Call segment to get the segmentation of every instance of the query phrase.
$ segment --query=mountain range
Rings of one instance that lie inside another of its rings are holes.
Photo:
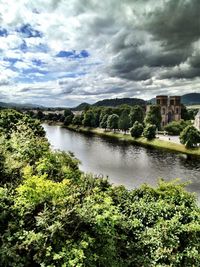
[[[94,106],[99,107],[103,106],[108,107],[114,107],[125,104],[130,105],[144,105],[150,103],[155,105],[156,99],[157,98],[153,98],[147,101],[144,100],[139,98],[115,98],[113,99],[106,99],[99,101],[93,104],[85,103],[85,102],[71,109],[79,111],[79,110],[83,110],[88,106]],[[12,102],[10,103],[0,102],[0,107],[7,108],[31,109],[35,109],[39,108],[40,109],[46,109],[48,108],[40,105],[27,103],[21,104]],[[190,94],[185,94],[181,96],[181,100],[182,104],[186,105],[200,105],[200,93],[188,93]],[[61,108],[64,109],[64,108],[65,107]]]
[[[123,104],[134,105],[144,105],[149,103],[154,104],[156,103],[156,98],[153,98],[147,101],[137,98],[117,98],[113,99],[105,99],[97,102],[93,104],[83,103],[72,109],[75,110],[81,110],[85,109],[85,107],[90,106],[94,106],[101,107],[99,106],[111,107],[115,107]],[[181,103],[185,105],[195,105],[200,104],[200,93],[190,93],[181,96]]]

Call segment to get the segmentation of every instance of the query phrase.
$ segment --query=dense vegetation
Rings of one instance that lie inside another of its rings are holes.
[[[51,151],[42,129],[39,123],[17,112],[9,111],[0,111],[0,148],[1,152],[0,171],[1,176],[0,187],[0,266],[9,267],[49,266],[84,267],[122,267],[178,266],[185,267],[200,266],[200,210],[193,195],[185,191],[184,186],[175,181],[167,183],[161,179],[157,188],[151,188],[147,184],[136,190],[128,191],[123,186],[117,187],[111,186],[107,180],[82,173],[78,167],[79,162],[72,154],[56,151]]]
[[[49,112],[43,113],[40,109],[37,113],[29,112],[28,113],[31,117],[36,118],[42,121],[44,120],[63,123],[65,126],[74,125],[78,127],[80,126],[96,128],[100,127],[106,130],[117,132],[121,131],[125,133],[130,130],[130,133],[133,138],[140,138],[138,137],[143,136],[150,140],[156,138],[156,132],[161,129],[161,113],[160,106],[156,105],[152,105],[148,107],[148,112],[145,113],[145,108],[141,106],[137,105],[132,106],[126,105],[122,105],[117,107],[99,107],[85,106],[85,110],[82,112],[78,112],[75,114],[69,109],[65,109],[63,113],[57,113]],[[196,112],[195,110],[188,110],[182,105],[182,115],[183,119],[179,121],[174,121],[165,126],[164,129],[169,135],[180,135],[187,126],[191,124],[191,119],[194,119]],[[185,138],[189,140],[180,141],[188,148],[195,147],[199,143],[198,138],[196,142],[191,141],[191,135],[187,135]]]

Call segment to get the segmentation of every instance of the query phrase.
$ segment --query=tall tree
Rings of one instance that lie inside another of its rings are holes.
[[[115,114],[113,114],[108,117],[107,126],[109,129],[113,129],[115,132],[117,128],[118,129],[119,116]]]
[[[84,115],[83,124],[85,127],[95,127],[95,115],[93,111],[92,110],[88,110]]]
[[[125,109],[122,113],[119,118],[118,127],[118,128],[126,133],[127,129],[128,130],[130,126],[130,121],[129,117],[128,110]]]
[[[107,128],[107,124],[108,116],[110,115],[106,114],[106,116],[105,114],[101,121],[100,123],[100,127],[106,130]]]
[[[131,127],[137,120],[139,123],[143,123],[144,119],[144,111],[142,107],[137,105],[133,106],[130,112],[130,121]]]
[[[149,112],[147,112],[145,119],[145,124],[149,124],[156,125],[156,128],[160,129],[161,127],[161,123],[162,119],[161,114],[160,106],[156,105],[151,105],[150,108]]]
[[[195,147],[199,142],[200,144],[200,132],[193,126],[188,126],[181,132],[180,137],[180,142],[186,146],[188,148],[190,148]]]

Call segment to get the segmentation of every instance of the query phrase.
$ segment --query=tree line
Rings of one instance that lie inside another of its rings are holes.
[[[134,139],[143,136],[149,140],[154,139],[157,131],[161,130],[161,119],[162,121],[160,106],[156,105],[151,105],[146,113],[145,106],[135,105],[136,106],[122,105],[117,107],[100,107],[86,106],[84,111],[75,114],[69,109],[64,110],[63,114],[50,112],[46,114],[40,110],[36,113],[28,112],[29,115],[40,120],[47,121],[61,122],[66,126],[71,125],[96,128],[98,127],[102,128],[106,131],[111,129],[115,132],[122,131],[126,134],[128,130]],[[198,130],[194,128],[191,122],[198,110],[187,110],[183,105],[181,113],[182,119],[179,121],[173,121],[165,126],[163,130],[170,135],[179,135],[181,143],[185,145],[188,148],[196,147],[200,142],[200,134]]]
[[[0,238],[0,266],[9,267],[49,266],[54,267],[72,267],[76,266],[83,267],[93,267],[98,266],[102,267],[161,266],[181,266],[185,267],[200,266],[200,211],[195,196],[185,191],[185,185],[177,181],[167,182],[160,180],[156,188],[144,185],[137,189],[129,190],[122,186],[111,186],[107,179],[97,177],[81,172],[79,168],[79,162],[72,153],[51,150],[40,122],[18,112],[10,110],[0,111]]]

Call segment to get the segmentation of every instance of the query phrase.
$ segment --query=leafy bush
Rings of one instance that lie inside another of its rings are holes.
[[[156,126],[154,125],[148,124],[145,128],[143,133],[144,137],[145,137],[149,140],[154,139],[156,135]]]
[[[166,183],[161,179],[156,189],[146,185],[137,189],[129,191],[122,186],[118,187],[112,187],[106,179],[97,179],[91,175],[80,172],[77,159],[69,153],[51,151],[45,138],[37,135],[22,118],[14,127],[9,139],[6,132],[1,133],[0,146],[2,163],[0,167],[1,173],[0,202],[0,266],[11,267],[38,266],[72,266],[87,267],[104,266],[110,267],[153,266],[200,266],[200,210],[193,195],[185,191],[185,185],[175,181]]]
[[[142,124],[137,121],[133,124],[133,126],[130,130],[131,136],[135,138],[137,138],[141,136],[144,128]]]
[[[194,126],[190,126],[190,125],[188,126],[181,132],[180,137],[180,142],[186,146],[187,148],[191,148],[196,146],[199,142],[200,144],[200,133]]]
[[[164,128],[168,133],[168,134],[173,135],[180,135],[180,134],[183,129],[189,125],[191,125],[191,122],[190,121],[186,121],[182,120],[180,121],[174,121],[166,125]]]

